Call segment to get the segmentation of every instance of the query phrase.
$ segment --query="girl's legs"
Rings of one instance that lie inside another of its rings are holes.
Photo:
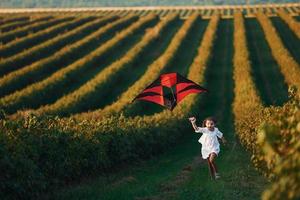
[[[219,173],[216,171],[218,171],[216,166],[214,162],[215,157],[217,156],[216,153],[211,153],[209,156],[209,160],[211,164],[214,171],[214,173]]]
[[[215,153],[211,153],[208,158],[208,160],[207,158],[210,172],[212,178],[215,179],[216,177],[217,172],[217,168],[214,162],[214,160],[217,155]],[[217,178],[219,178],[218,176]]]
[[[215,177],[214,170],[211,163],[210,162],[209,158],[207,158],[208,164],[209,169],[211,177],[213,180]]]

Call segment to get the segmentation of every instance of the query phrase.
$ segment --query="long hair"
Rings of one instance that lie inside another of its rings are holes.
[[[202,127],[206,127],[206,121],[213,121],[215,125],[217,122],[217,120],[213,117],[207,117],[207,118],[203,120],[202,125]]]

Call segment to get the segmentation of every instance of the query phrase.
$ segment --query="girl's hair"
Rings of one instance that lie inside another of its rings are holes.
[[[217,120],[213,117],[207,117],[204,121],[203,119],[202,126],[202,127],[206,127],[206,121],[213,121],[215,125],[217,122]]]

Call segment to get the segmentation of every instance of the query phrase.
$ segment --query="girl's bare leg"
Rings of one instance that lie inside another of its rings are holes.
[[[211,153],[209,156],[209,159],[208,157],[210,164],[211,162],[212,169],[213,167],[214,174],[219,172],[216,171],[218,171],[216,166],[214,162],[214,160],[217,155],[215,153]]]
[[[208,160],[208,165],[211,177],[213,180],[215,178],[214,169],[212,166],[211,162],[210,164],[210,160],[208,157],[207,162]]]

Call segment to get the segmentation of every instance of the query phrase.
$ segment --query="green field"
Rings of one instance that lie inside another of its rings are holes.
[[[0,177],[0,199],[140,199],[274,199],[265,197],[271,187],[279,187],[278,198],[293,199],[300,198],[298,176],[286,184],[294,184],[296,189],[288,195],[284,186],[275,183],[286,175],[273,169],[261,152],[271,152],[271,145],[294,144],[299,131],[298,114],[298,103],[294,103],[293,117],[279,118],[288,122],[278,124],[289,127],[290,137],[285,132],[283,141],[278,135],[270,136],[270,145],[265,147],[260,134],[261,123],[289,110],[283,105],[290,105],[289,87],[296,86],[300,91],[300,42],[297,30],[283,20],[275,8],[263,7],[264,13],[256,15],[256,9],[244,7],[240,16],[236,8],[210,9],[105,10],[101,11],[20,13],[10,14],[0,13],[0,169],[3,173]],[[141,101],[131,102],[133,98],[161,74],[161,73],[177,72],[207,88],[209,92],[198,95],[190,95],[171,112],[155,104]],[[216,116],[217,125],[229,143],[225,146],[221,145],[221,152],[216,161],[222,178],[218,180],[210,180],[206,161],[201,159],[199,137],[192,129],[187,118],[195,115],[199,124],[208,116]],[[240,31],[234,23],[242,18],[245,31],[245,51],[249,52],[249,70],[236,75],[238,68],[248,67],[246,63],[236,67],[236,59],[238,39],[234,34]],[[253,88],[261,102],[255,115],[249,111],[249,118],[237,119],[238,113],[252,106],[251,102],[237,102],[238,97],[250,95]],[[299,6],[286,6],[286,12],[295,27],[299,27]],[[236,80],[237,76],[253,81],[244,86],[244,93],[235,93],[240,85]],[[299,165],[283,165],[291,171],[287,171],[293,175]],[[241,127],[253,134],[241,139],[244,133],[238,133]],[[286,153],[280,149],[276,153]],[[241,110],[234,109],[237,104]]]

